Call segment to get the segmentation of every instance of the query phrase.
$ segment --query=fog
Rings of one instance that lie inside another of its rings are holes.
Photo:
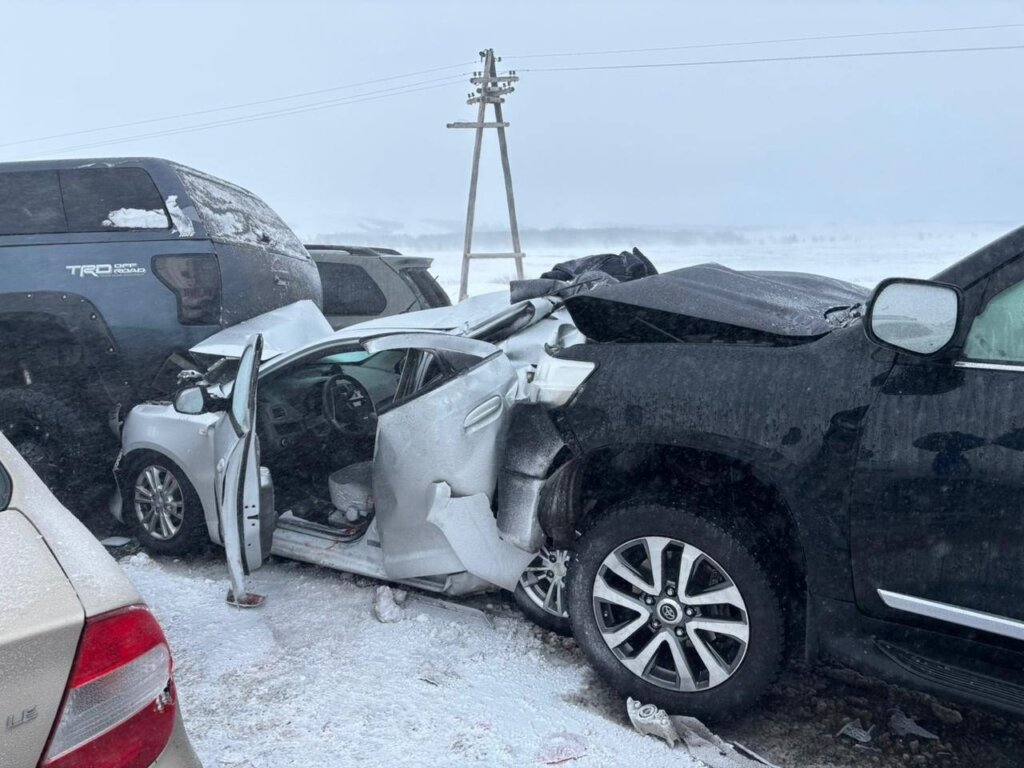
[[[917,222],[1021,222],[1024,179],[1024,103],[1020,84],[1024,50],[565,72],[535,71],[551,67],[688,62],[862,52],[1024,44],[1024,27],[608,55],[524,58],[533,54],[684,46],[727,42],[1024,22],[1020,5],[1006,2],[708,3],[652,2],[405,2],[314,3],[310,2],[4,2],[7,37],[0,51],[4,118],[0,128],[0,159],[157,155],[179,160],[238,182],[262,195],[304,234],[349,231],[364,226],[415,233],[458,230],[465,213],[473,133],[445,129],[448,121],[473,119],[465,77],[442,83],[432,81],[473,71],[480,48],[493,47],[523,77],[505,106],[520,221],[525,228],[559,227],[852,224]],[[485,139],[479,221],[500,226],[505,211],[493,131]],[[344,98],[350,103],[201,130],[179,129]],[[87,133],[80,131],[273,99],[270,103]],[[353,88],[337,87],[446,67],[450,69]],[[428,89],[408,93],[379,91],[417,83]],[[285,101],[278,97],[325,89],[336,90]]]

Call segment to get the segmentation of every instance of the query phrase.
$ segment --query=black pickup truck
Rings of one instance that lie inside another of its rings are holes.
[[[267,204],[243,188],[185,166],[152,157],[0,163],[0,428],[39,474],[76,512],[84,506],[79,493],[104,485],[94,480],[109,477],[109,465],[117,451],[116,426],[119,410],[149,396],[170,392],[181,369],[193,367],[186,350],[224,327],[302,299],[322,302],[318,269],[296,236]]]
[[[837,280],[793,273],[739,272],[708,264],[596,290],[567,300],[572,317],[589,342],[556,352],[561,359],[591,362],[595,369],[566,404],[542,417],[525,409],[511,436],[531,451],[510,450],[505,472],[534,473],[545,485],[538,497],[538,517],[553,546],[575,549],[566,587],[575,637],[594,665],[619,691],[677,712],[711,717],[727,715],[759,699],[794,648],[810,657],[829,656],[858,669],[942,696],[1024,715],[1024,232],[1021,227],[927,280],[889,279],[872,292]]]

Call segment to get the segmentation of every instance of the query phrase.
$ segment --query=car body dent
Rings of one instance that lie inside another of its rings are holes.
[[[330,336],[333,330],[320,309],[311,300],[302,300],[262,314],[216,333],[190,349],[193,354],[212,357],[239,358],[249,339],[258,332],[264,339],[262,360],[268,360],[281,354]]]

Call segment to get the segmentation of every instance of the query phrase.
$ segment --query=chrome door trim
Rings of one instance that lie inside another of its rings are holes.
[[[886,606],[898,610],[1000,635],[1014,639],[1024,641],[1024,621],[1012,619],[984,612],[968,609],[953,605],[879,589],[877,593]]]
[[[956,361],[953,367],[969,369],[989,370],[1015,372],[1024,372],[1024,364],[1009,364],[989,363],[966,361]]]

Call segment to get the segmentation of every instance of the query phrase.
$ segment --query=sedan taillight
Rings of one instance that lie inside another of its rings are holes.
[[[174,726],[176,706],[170,650],[159,624],[144,606],[133,606],[86,620],[59,716],[39,768],[144,768],[152,764],[168,743]]]

